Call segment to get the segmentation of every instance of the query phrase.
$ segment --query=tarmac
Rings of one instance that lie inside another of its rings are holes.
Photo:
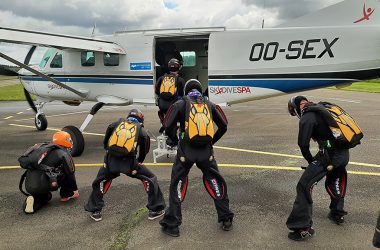
[[[38,133],[34,127],[34,115],[25,102],[0,102],[0,109],[0,211],[0,249],[186,249],[370,249],[380,203],[379,199],[380,161],[378,156],[380,145],[380,95],[327,89],[299,93],[316,102],[321,100],[333,102],[341,106],[355,118],[364,132],[362,144],[351,150],[345,207],[348,212],[343,225],[332,224],[327,217],[330,198],[325,190],[323,179],[313,190],[313,218],[316,235],[310,240],[303,242],[293,242],[287,238],[288,230],[285,224],[295,198],[296,184],[303,171],[300,167],[307,165],[297,146],[298,119],[288,115],[287,108],[288,95],[235,105],[223,108],[229,120],[228,132],[215,146],[215,157],[227,183],[231,209],[235,214],[233,230],[226,233],[220,229],[212,199],[203,187],[201,171],[194,166],[189,177],[189,188],[182,207],[183,223],[180,228],[181,237],[173,238],[162,233],[157,220],[149,221],[145,207],[147,199],[142,183],[122,175],[115,180],[105,197],[106,204],[101,222],[93,222],[83,208],[91,190],[91,184],[102,162],[104,153],[102,146],[103,135],[109,123],[125,115],[135,105],[124,107],[103,107],[88,126],[85,135],[86,147],[83,155],[74,159],[77,166],[76,176],[80,194],[78,199],[61,204],[56,191],[49,205],[32,215],[25,215],[21,207],[25,198],[17,188],[23,170],[18,167],[17,159],[30,145],[49,140],[54,131],[68,125],[80,126],[93,104],[85,103],[78,107],[71,107],[58,102],[46,104],[45,109],[49,124],[48,130]],[[156,175],[167,202],[173,158],[159,158],[159,164],[153,164],[152,150],[157,146],[154,140],[160,127],[155,106],[138,106],[145,115],[145,126],[152,134],[151,151],[144,162]],[[317,151],[316,145],[312,144],[313,152]]]

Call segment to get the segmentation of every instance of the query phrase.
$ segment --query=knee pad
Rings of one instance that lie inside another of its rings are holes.
[[[186,178],[184,180],[180,179],[177,184],[176,191],[177,191],[177,195],[180,201],[183,202],[185,198],[187,190],[188,182],[188,178],[186,175]]]
[[[212,169],[210,169],[206,175],[204,173],[203,178],[204,185],[207,191],[214,200],[223,200],[225,196],[226,190],[226,184],[222,176],[216,170]]]
[[[343,171],[339,173],[334,175],[328,175],[326,178],[325,186],[326,190],[331,197],[331,198],[336,199],[344,198],[346,190],[347,182],[347,171]]]
[[[105,194],[108,190],[112,182],[112,180],[104,180],[100,182],[100,192],[103,194]]]

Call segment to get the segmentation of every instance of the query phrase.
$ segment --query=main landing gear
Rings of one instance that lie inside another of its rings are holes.
[[[70,152],[73,157],[79,156],[83,153],[85,146],[85,141],[82,133],[94,116],[105,104],[101,102],[96,104],[92,108],[90,112],[82,124],[79,129],[74,126],[65,126],[62,130],[70,134],[73,142],[73,147]],[[37,100],[36,106],[35,125],[38,131],[43,131],[47,129],[48,123],[45,115],[42,110],[43,106],[44,106],[45,102],[38,102]]]

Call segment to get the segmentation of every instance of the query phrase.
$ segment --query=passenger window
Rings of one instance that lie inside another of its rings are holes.
[[[51,48],[49,48],[45,53],[39,65],[40,68],[44,68],[52,55],[52,54],[55,49]]]
[[[193,51],[182,51],[180,53],[183,59],[183,66],[186,67],[191,67],[196,65],[196,53]]]
[[[108,53],[104,53],[103,56],[104,66],[118,66],[119,64],[119,54]]]
[[[82,52],[81,53],[81,65],[86,67],[87,66],[94,66],[95,64],[95,52],[91,51],[84,51]]]
[[[57,52],[52,60],[50,64],[50,68],[62,68],[62,54],[61,52]]]

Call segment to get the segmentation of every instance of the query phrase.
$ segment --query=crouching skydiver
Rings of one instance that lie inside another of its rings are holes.
[[[293,232],[289,232],[288,238],[295,241],[305,240],[313,236],[315,232],[312,227],[313,223],[312,218],[312,191],[314,186],[326,175],[325,188],[331,199],[330,210],[328,217],[331,221],[337,224],[344,224],[344,217],[347,213],[344,209],[344,199],[346,191],[347,179],[347,175],[346,166],[349,161],[349,149],[338,149],[334,144],[334,138],[329,128],[317,112],[305,112],[307,107],[314,104],[308,101],[306,97],[302,96],[297,96],[290,99],[288,103],[288,109],[290,114],[299,118],[299,125],[298,144],[301,150],[302,155],[309,164],[299,181],[296,188],[297,193],[292,210],[287,220],[286,225]],[[313,139],[319,144],[319,152],[313,157],[310,151],[310,140]],[[329,166],[333,166],[332,170]]]
[[[79,197],[79,194],[75,177],[75,166],[69,151],[73,145],[70,134],[64,131],[60,131],[53,134],[51,143],[47,143],[37,144],[31,147],[18,159],[21,167],[27,169],[21,178],[19,186],[21,192],[27,196],[23,208],[25,213],[30,214],[34,213],[49,202],[52,198],[52,191],[57,191],[60,187],[60,201],[65,202],[71,199]],[[26,192],[22,188],[24,181]]]
[[[227,130],[227,120],[221,108],[207,100],[202,95],[202,87],[198,80],[192,79],[186,82],[184,90],[185,95],[183,99],[176,102],[169,108],[165,121],[165,131],[169,138],[168,143],[169,146],[174,146],[178,144],[177,155],[172,169],[169,199],[169,205],[163,218],[160,222],[163,232],[171,236],[175,237],[179,236],[179,227],[182,223],[181,204],[184,200],[188,184],[188,174],[194,162],[202,172],[204,185],[207,191],[214,200],[218,216],[218,222],[222,222],[222,229],[228,231],[232,229],[232,222],[234,214],[229,210],[229,201],[227,193],[227,186],[225,181],[219,172],[213,151],[213,146],[224,134]],[[177,137],[177,122],[180,122],[180,138]],[[215,133],[214,128],[213,121],[217,125],[218,129]]]

